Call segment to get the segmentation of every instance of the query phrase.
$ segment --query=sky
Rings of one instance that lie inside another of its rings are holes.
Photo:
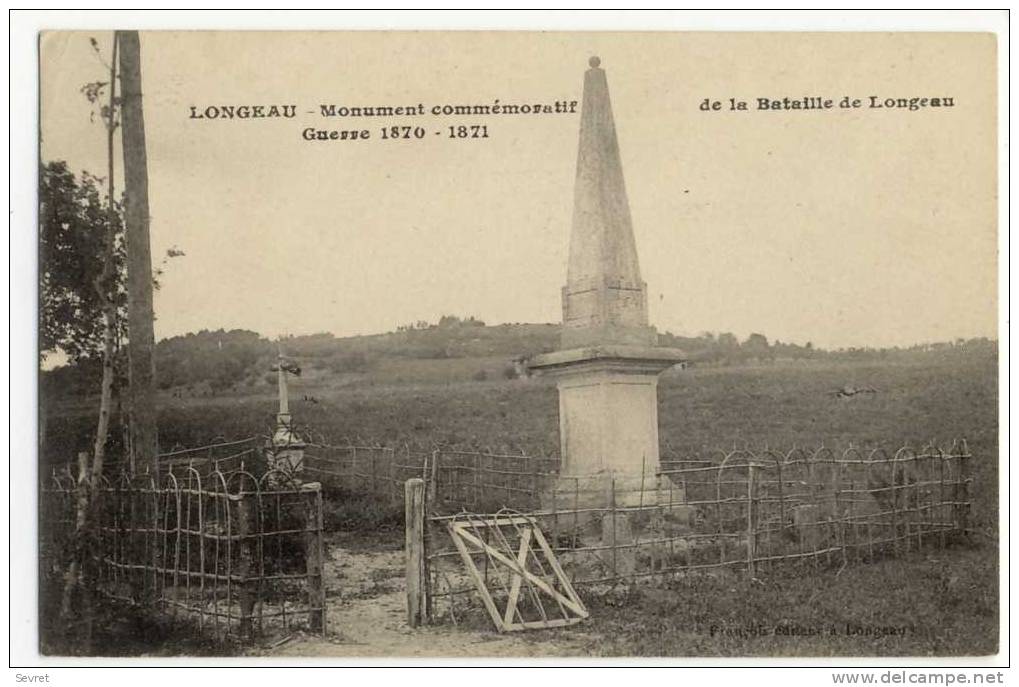
[[[152,32],[140,36],[153,254],[157,264],[170,247],[187,255],[168,261],[155,299],[157,339],[203,329],[246,328],[270,337],[328,331],[338,336],[376,333],[446,314],[473,315],[489,322],[559,322],[571,219],[579,114],[424,117],[346,120],[320,118],[318,106],[579,101],[588,57],[597,54],[607,74],[643,278],[648,285],[651,324],[679,335],[729,331],[825,347],[890,346],[997,334],[997,248],[995,40],[992,34],[531,33]],[[105,135],[79,88],[108,76],[110,33],[46,33],[41,42],[42,161],[66,160],[75,172],[105,173]],[[756,98],[819,96],[837,101],[844,97],[953,97],[954,108],[756,111]],[[190,107],[297,104],[296,119],[191,120]],[[304,141],[304,128],[341,129],[369,128],[371,141]],[[428,132],[422,140],[381,141],[380,128],[394,124],[421,126]],[[449,139],[448,126],[487,124],[487,139]],[[749,102],[747,113],[728,110],[729,97]],[[719,111],[701,111],[704,99],[722,101]]]

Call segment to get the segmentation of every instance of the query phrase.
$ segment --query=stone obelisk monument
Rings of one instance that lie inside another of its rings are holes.
[[[562,292],[563,320],[560,350],[531,358],[530,368],[557,377],[562,462],[558,492],[581,490],[584,502],[599,501],[614,490],[617,506],[639,497],[641,481],[653,486],[659,463],[657,379],[660,373],[685,359],[679,349],[657,347],[657,332],[648,322],[647,286],[641,277],[606,76],[598,57],[592,57],[585,75],[567,279]]]

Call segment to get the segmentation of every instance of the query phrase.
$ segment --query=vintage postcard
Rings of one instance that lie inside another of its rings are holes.
[[[476,658],[989,657],[999,653],[998,55],[998,35],[976,32],[110,31],[39,33],[38,648],[48,657]]]

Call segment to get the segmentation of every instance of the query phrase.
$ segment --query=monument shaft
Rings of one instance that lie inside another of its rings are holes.
[[[595,343],[604,344],[655,345],[656,333],[648,325],[646,285],[641,278],[635,241],[605,71],[594,65],[586,74],[581,118],[567,280],[563,293],[562,348]]]
[[[563,322],[560,350],[533,358],[529,367],[558,378],[562,479],[595,480],[581,489],[603,494],[605,477],[625,490],[636,488],[635,479],[653,480],[659,466],[657,379],[661,372],[684,359],[680,350],[656,347],[657,333],[648,321],[647,288],[641,276],[606,76],[598,58],[592,58],[585,77],[574,193],[574,204],[566,285],[562,288]]]

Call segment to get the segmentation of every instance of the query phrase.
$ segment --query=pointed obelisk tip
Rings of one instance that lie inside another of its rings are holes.
[[[591,68],[599,68],[601,61],[598,56],[593,56],[589,58],[589,64]]]

